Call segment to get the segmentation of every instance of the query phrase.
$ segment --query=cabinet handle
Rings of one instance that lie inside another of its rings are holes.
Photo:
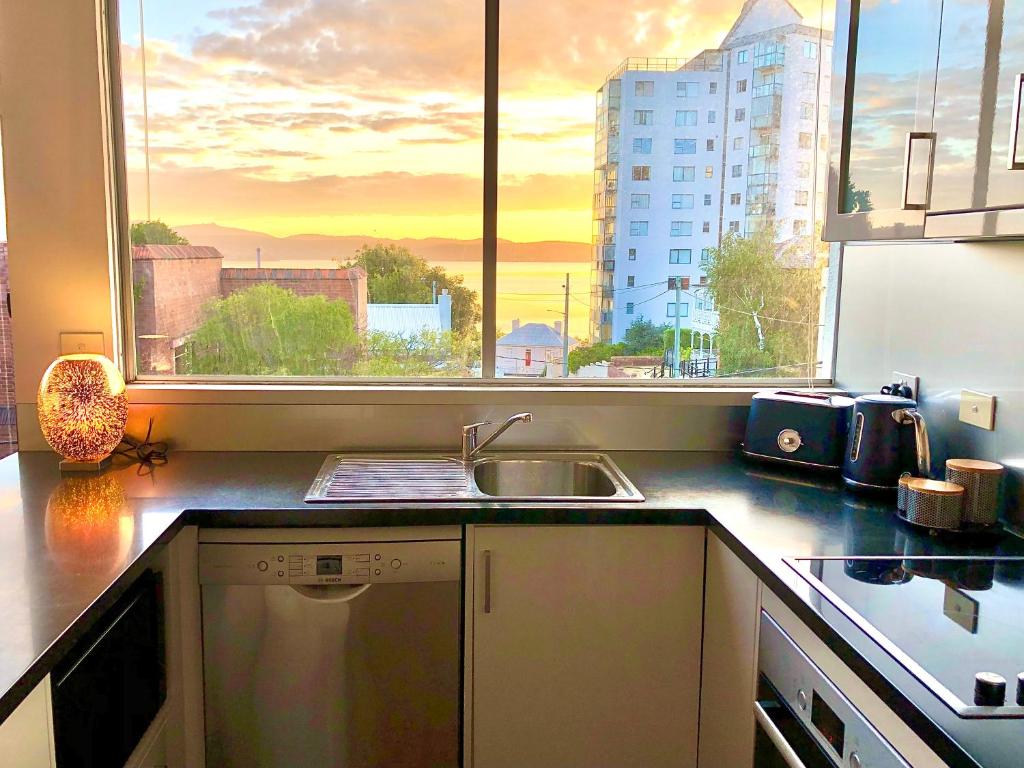
[[[1024,161],[1017,161],[1017,150],[1020,131],[1020,124],[1022,93],[1024,86],[1024,72],[1016,76],[1014,83],[1014,92],[1013,107],[1011,111],[1011,119],[1007,166],[1007,170],[1024,170]]]
[[[491,613],[491,550],[483,550],[483,560],[484,572],[483,576],[484,586],[483,611],[486,615]]]
[[[932,177],[936,138],[936,132],[926,132],[915,131],[906,133],[906,137],[901,198],[901,210],[926,210],[930,204]],[[912,203],[908,200],[911,171],[911,165],[912,149],[914,142],[919,140],[929,140],[929,148],[925,194],[924,202],[918,203]]]

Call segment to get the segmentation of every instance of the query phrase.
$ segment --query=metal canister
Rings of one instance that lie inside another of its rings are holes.
[[[962,508],[964,493],[964,488],[958,484],[921,478],[911,478],[905,481],[905,509],[899,511],[899,515],[909,523],[931,529],[960,530],[962,522]]]
[[[999,490],[1004,471],[1003,465],[993,462],[970,459],[948,459],[946,463],[945,476],[947,481],[963,486],[964,490],[963,509],[963,523],[968,527],[987,527],[996,525],[998,521]]]

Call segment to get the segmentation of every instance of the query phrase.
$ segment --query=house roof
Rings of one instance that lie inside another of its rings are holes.
[[[162,245],[149,244],[145,245],[136,245],[132,247],[132,259],[141,261],[150,260],[181,260],[204,259],[223,259],[223,255],[217,248],[210,246],[178,245]]]
[[[783,26],[802,23],[803,18],[799,11],[787,0],[746,0],[737,18],[732,27],[725,37],[720,47],[727,48],[737,39]]]
[[[444,328],[439,304],[367,304],[367,329],[371,332],[381,332],[393,335],[412,336],[424,331],[443,332]]]
[[[561,335],[548,325],[540,323],[527,323],[514,330],[497,340],[496,344],[500,346],[556,347],[561,347],[563,342]],[[576,340],[570,337],[569,342],[570,346],[577,344]]]

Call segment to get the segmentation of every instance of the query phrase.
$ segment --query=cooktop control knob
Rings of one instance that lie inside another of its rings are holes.
[[[1017,679],[1016,702],[1018,706],[1024,706],[1024,671],[1023,673],[1018,674]]]
[[[974,703],[978,706],[1001,706],[1005,704],[1006,686],[1006,680],[998,674],[990,672],[978,672],[975,677],[975,684]]]

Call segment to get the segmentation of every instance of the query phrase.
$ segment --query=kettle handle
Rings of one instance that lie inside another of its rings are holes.
[[[930,477],[931,464],[930,447],[926,423],[922,414],[916,408],[903,408],[893,412],[892,416],[897,423],[904,425],[912,424],[914,428],[916,453],[919,475],[926,478]]]

